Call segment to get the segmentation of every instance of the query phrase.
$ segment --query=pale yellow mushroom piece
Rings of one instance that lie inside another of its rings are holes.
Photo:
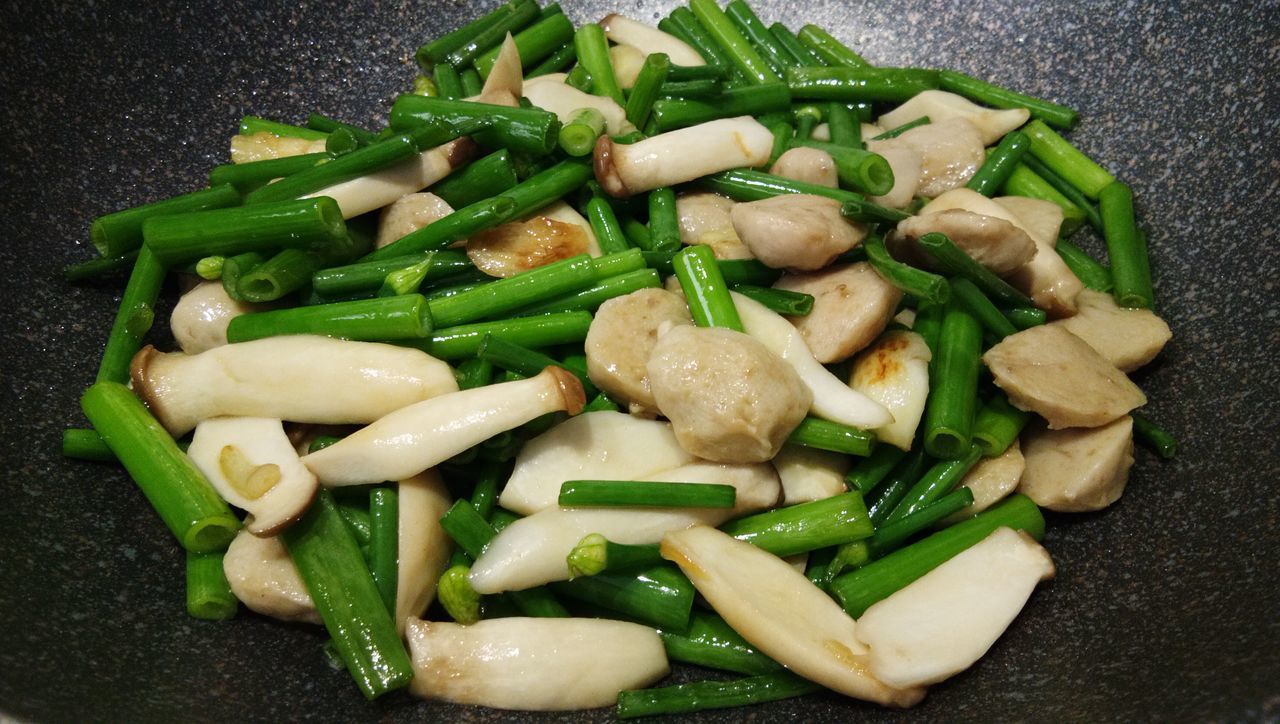
[[[1023,108],[1007,109],[993,109],[980,106],[959,95],[939,90],[926,90],[916,95],[904,103],[879,117],[877,125],[884,128],[895,128],[922,117],[927,117],[934,123],[953,118],[962,118],[972,123],[979,132],[983,145],[992,145],[1009,132],[1022,126],[1030,117],[1029,111]]]
[[[170,330],[183,353],[194,355],[227,344],[227,327],[232,319],[243,314],[263,310],[264,306],[238,301],[231,298],[220,281],[203,281],[181,296],[170,317]]]
[[[693,48],[680,39],[661,30],[617,13],[612,13],[599,22],[607,38],[616,43],[635,47],[645,55],[660,53],[667,54],[672,64],[682,66],[699,66],[707,64],[700,54]]]
[[[786,443],[772,461],[782,485],[783,495],[782,505],[791,505],[824,499],[846,492],[847,488],[844,479],[851,465],[848,456],[824,450]]]
[[[328,196],[337,202],[345,220],[385,207],[407,194],[418,192],[440,180],[472,159],[479,148],[469,137],[462,137],[436,147],[428,149],[410,158],[377,172],[332,185],[306,195],[305,198]]]
[[[752,202],[735,204],[730,213],[735,231],[754,257],[772,268],[812,271],[826,267],[839,255],[859,245],[867,235],[866,227],[842,216],[840,202],[826,197],[804,194],[786,194]]]
[[[563,123],[568,122],[575,112],[584,108],[592,108],[600,112],[605,118],[607,135],[620,135],[637,129],[626,119],[625,110],[618,103],[607,97],[588,94],[564,83],[565,74],[550,74],[529,79],[524,85],[523,96],[535,106],[556,114],[558,119]]]
[[[560,201],[523,218],[501,224],[474,234],[466,241],[466,252],[475,267],[491,277],[507,278],[558,261],[585,253],[595,256],[600,256],[600,249],[588,222],[564,202]]]
[[[403,634],[408,619],[422,615],[435,596],[437,583],[447,566],[454,543],[440,524],[440,519],[449,509],[452,501],[443,481],[435,470],[429,470],[397,483],[397,569],[395,619],[397,630]]]
[[[902,295],[901,290],[881,278],[867,262],[845,265],[833,265],[817,272],[784,274],[773,286],[778,289],[813,295],[813,308],[808,315],[787,317],[802,336],[817,360],[824,364],[845,360],[865,348],[883,331],[894,314]]]
[[[647,55],[638,48],[630,45],[619,44],[609,47],[609,54],[614,73],[620,87],[628,90],[632,88],[643,67]]]
[[[773,134],[750,115],[716,120],[660,134],[629,144],[615,144],[608,135],[602,135],[595,146],[593,160],[596,179],[609,194],[616,197],[625,197],[657,188],[691,181],[709,174],[736,168],[761,166],[768,161],[773,145]]]
[[[278,136],[269,132],[262,131],[252,134],[237,134],[230,139],[230,160],[237,164],[322,152],[326,150],[326,139],[312,140],[283,136]]]
[[[850,386],[885,407],[893,416],[893,421],[875,428],[878,439],[903,450],[909,450],[924,410],[929,391],[929,363],[933,354],[920,334],[903,330],[893,330],[886,333],[856,358],[849,381]]]
[[[985,161],[985,148],[980,131],[969,121],[958,117],[931,123],[913,128],[894,138],[867,142],[867,149],[878,154],[889,148],[909,148],[919,153],[922,160],[921,180],[916,194],[929,198],[935,197],[949,190],[964,186]]]
[[[493,99],[499,96],[508,96],[513,100],[518,99],[523,93],[523,68],[518,48],[510,32],[508,32],[502,43],[498,54],[486,78],[479,99]]]
[[[693,191],[679,194],[676,203],[682,243],[687,245],[704,244],[710,247],[718,260],[755,258],[739,237],[733,226],[730,212],[737,202],[723,196],[710,192]]]
[[[877,151],[889,164],[894,176],[894,184],[890,191],[883,195],[869,197],[872,202],[888,207],[901,209],[911,204],[919,187],[923,172],[923,160],[921,154],[913,148],[903,147],[884,147]]]
[[[375,242],[375,248],[382,248],[413,232],[425,227],[455,211],[445,200],[434,194],[422,192],[407,194],[388,205],[380,212],[379,221]]]
[[[1134,371],[1153,360],[1173,336],[1166,322],[1148,309],[1131,309],[1119,307],[1111,294],[1085,289],[1076,296],[1077,314],[1050,324],[1061,327],[1082,339],[1106,359],[1124,372]]]
[[[787,150],[781,154],[770,168],[769,173],[793,180],[821,185],[831,188],[838,188],[839,181],[835,163],[830,154],[820,149],[800,147]]]
[[[1017,408],[1035,412],[1046,419],[1051,429],[1074,427],[1095,427],[1109,423],[1146,403],[1146,396],[1128,377],[1081,339],[1061,327],[1044,325],[1025,330],[1009,336],[986,352],[982,358],[996,382]]]
[[[1083,512],[1101,510],[1122,496],[1133,461],[1133,424],[1131,416],[1124,416],[1102,427],[1050,430],[1037,423],[1024,433],[1026,467],[1018,490],[1042,507],[1059,512]]]
[[[719,328],[676,326],[660,337],[647,364],[650,386],[659,409],[671,421],[677,440],[686,451],[701,458],[726,463],[762,462],[771,459],[794,428],[805,418],[814,398],[793,368],[760,342],[740,332]]]
[[[593,383],[612,397],[626,404],[632,414],[654,417],[659,409],[651,393],[646,365],[660,334],[674,326],[692,324],[692,318],[682,297],[662,289],[643,289],[606,301],[597,310],[584,343],[589,375]]]
[[[1031,236],[1037,247],[1037,253],[1028,263],[1008,274],[1007,281],[1030,297],[1037,307],[1045,310],[1053,318],[1069,316],[1076,312],[1078,295],[1085,287],[1056,252],[1057,239],[1064,217],[1061,207],[1051,202],[1021,197],[1010,196],[992,199],[1000,206],[1014,215],[1021,227]]]
[[[223,570],[233,594],[249,609],[266,616],[286,621],[316,624],[323,623],[302,579],[279,537],[259,537],[242,528],[233,539],[223,557]]]
[[[917,247],[915,241],[925,234],[933,232],[943,233],[975,260],[998,275],[1005,276],[1025,265],[1038,255],[1038,245],[1016,215],[991,199],[967,188],[960,188],[946,192],[923,207],[918,214],[899,223],[896,234],[890,240],[890,251],[915,265],[931,269],[937,268],[932,256]]]

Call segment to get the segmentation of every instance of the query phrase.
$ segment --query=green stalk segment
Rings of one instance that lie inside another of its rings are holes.
[[[684,714],[707,710],[729,708],[799,697],[820,691],[822,687],[787,671],[778,672],[726,681],[704,681],[664,687],[620,692],[616,713],[619,719],[626,719],[667,714]]]
[[[669,563],[637,571],[617,572],[605,571],[593,576],[583,577],[571,581],[552,584],[552,589],[563,595],[617,612],[625,616],[665,630],[686,630],[696,592],[695,588],[681,572]]]
[[[812,310],[815,299],[812,295],[780,289],[743,284],[730,285],[734,291],[762,304],[771,310],[780,314],[792,316],[807,316]]]
[[[1087,156],[1074,147],[1061,136],[1042,121],[1037,119],[1026,124],[1022,130],[1030,140],[1030,153],[1049,168],[1078,189],[1091,199],[1097,199],[1104,188],[1117,180],[1112,175]]]
[[[166,274],[164,266],[148,248],[143,247],[139,252],[123,294],[105,346],[96,380],[124,383],[129,379],[131,360],[141,347],[143,338],[154,322],[156,306]]]
[[[627,120],[638,128],[644,128],[648,122],[654,104],[657,99],[662,87],[666,83],[672,67],[669,57],[664,53],[654,53],[647,56],[629,94],[625,107]]]
[[[522,67],[527,69],[535,65],[569,43],[574,34],[573,23],[562,13],[556,13],[543,18],[532,25],[513,35],[513,39],[519,52]],[[474,61],[474,65],[482,78],[487,78],[491,71],[501,49],[500,44],[480,54]]]
[[[956,245],[944,234],[934,232],[923,235],[918,241],[919,245],[931,254],[949,273],[966,278],[993,300],[1009,306],[1034,306],[1032,300],[976,261]]]
[[[518,203],[504,194],[479,201],[457,210],[450,214],[366,255],[360,261],[371,262],[434,251],[442,251],[453,243],[512,219]]]
[[[430,258],[431,264],[423,281],[427,281],[445,278],[475,268],[463,251],[447,250],[394,257],[380,261],[364,262],[320,270],[312,275],[311,282],[313,289],[322,296],[334,297],[377,290],[384,282],[388,275],[421,264]]]
[[[470,134],[478,143],[491,148],[501,148],[541,156],[549,154],[556,149],[560,124],[554,113],[535,108],[519,108],[469,101],[405,94],[398,97],[392,107],[389,118],[390,126],[398,131],[442,123],[454,126],[473,126],[478,123],[487,123],[488,127]]]
[[[434,79],[439,88],[439,93],[435,96],[451,100],[464,98],[460,75],[454,67],[446,64],[442,64],[435,67],[434,72]]]
[[[95,219],[90,228],[91,242],[103,257],[117,257],[139,248],[143,244],[142,228],[145,221],[155,217],[237,206],[241,203],[240,194],[233,185],[212,183],[210,188],[108,214]]]
[[[566,43],[537,65],[525,73],[526,80],[532,78],[553,73],[563,72],[568,66],[576,61],[576,49],[572,43]]]
[[[1022,157],[1022,164],[1032,171],[1056,190],[1073,204],[1081,209],[1087,222],[1097,231],[1102,232],[1103,228],[1101,215],[1096,205],[1082,192],[1078,188],[1048,167],[1033,155],[1027,154]]]
[[[747,115],[756,115],[789,110],[792,98],[791,92],[786,84],[779,81],[755,85],[728,89],[713,97],[698,100],[690,99],[659,99],[652,104],[652,120],[658,133],[699,124],[718,119]]]
[[[134,394],[121,383],[100,380],[86,391],[81,400],[81,406],[87,418],[125,468],[173,534],[185,549],[200,552],[224,550],[241,525],[211,485]]]
[[[443,35],[430,42],[423,45],[415,52],[416,60],[423,70],[429,71],[437,64],[444,63],[447,56],[452,52],[462,47],[482,33],[516,11],[519,7],[529,4],[526,0],[513,0],[500,6],[496,9],[457,29]]]
[[[650,192],[648,199],[649,222],[648,227],[651,249],[661,251],[678,251],[681,247],[679,217],[675,193],[671,187],[661,187]]]
[[[871,65],[857,53],[837,40],[823,29],[815,25],[809,24],[803,27],[798,34],[798,40],[807,47],[819,58],[828,65],[852,68],[867,68]]]
[[[127,269],[132,269],[140,251],[136,249],[121,255],[97,258],[81,263],[66,266],[63,270],[64,279],[70,283],[78,283],[94,279]]]
[[[535,0],[517,0],[511,12],[500,17],[444,56],[443,61],[457,69],[474,62],[482,53],[500,45],[508,33],[515,33],[539,17],[539,9]],[[480,91],[476,89],[466,95],[475,95]],[[469,68],[462,73],[469,71],[475,73],[474,69]],[[476,80],[479,81],[478,72]]]
[[[397,296],[297,307],[245,314],[235,317],[227,329],[228,341],[234,343],[275,336],[303,334],[321,335],[357,341],[384,341],[425,338],[432,332],[432,321],[427,301],[420,293]]]
[[[516,373],[524,377],[533,377],[550,365],[570,369],[550,356],[538,351],[532,350],[487,334],[477,351],[478,358],[489,362],[496,367]],[[572,371],[583,384],[585,395],[590,396],[596,394],[596,389],[585,372]]]
[[[696,49],[708,64],[724,69],[729,79],[736,79],[745,82],[747,78],[716,40],[707,32],[692,11],[687,7],[676,7],[667,18],[659,22],[659,28],[676,36]]]
[[[309,128],[274,121],[256,116],[248,115],[241,118],[238,131],[242,135],[253,135],[259,133],[268,133],[278,136],[296,138],[311,141],[325,140],[329,134]]]
[[[863,244],[868,256],[868,261],[881,277],[903,291],[921,300],[936,305],[946,304],[951,295],[951,290],[946,278],[903,263],[892,258],[880,237],[874,235],[868,237]]]
[[[769,26],[769,30],[778,45],[784,49],[796,61],[790,65],[806,67],[823,67],[827,64],[816,52],[812,50],[782,23],[778,22]]]
[[[777,82],[780,78],[742,35],[715,0],[691,0],[689,7],[699,23],[721,48],[732,64],[750,80],[757,84]]]
[[[891,520],[877,530],[875,535],[869,540],[869,555],[877,557],[882,557],[898,547],[909,538],[931,527],[953,514],[972,504],[974,500],[972,490],[966,487],[961,487],[916,510],[896,520]]]
[[[246,194],[260,188],[275,179],[286,177],[310,168],[318,163],[332,160],[333,156],[325,151],[242,163],[225,164],[214,167],[209,174],[209,182],[212,187],[230,183],[239,193]]]
[[[64,430],[61,450],[63,455],[68,458],[101,462],[116,462],[116,457],[96,430],[71,428]]]
[[[630,244],[623,231],[608,197],[595,182],[587,182],[592,194],[585,204],[584,215],[588,220],[602,252],[608,255],[622,253],[631,248]]]
[[[308,115],[307,127],[329,134],[339,130],[345,130],[354,136],[361,146],[370,144],[378,140],[377,134],[355,125],[342,122],[319,113],[314,112]]]
[[[739,201],[755,201],[784,194],[812,194],[834,199],[843,202],[842,214],[856,221],[885,222],[897,223],[911,215],[866,201],[862,195],[849,191],[831,188],[823,185],[793,180],[772,174],[746,169],[738,169],[709,175],[699,180],[703,186]]]
[[[1130,308],[1152,308],[1154,296],[1146,240],[1138,230],[1134,219],[1133,196],[1128,186],[1118,181],[1105,187],[1099,195],[1104,234],[1110,262],[1114,296],[1118,305]]]
[[[787,70],[786,81],[794,98],[801,99],[848,102],[886,102],[899,103],[908,100],[923,91],[937,88],[937,71],[908,68],[872,68],[828,67],[824,68],[791,68]]]
[[[886,525],[899,521],[919,511],[937,501],[952,490],[981,457],[981,449],[976,445],[970,445],[968,451],[960,458],[952,460],[942,460],[934,464],[907,492],[903,498],[884,520]]]
[[[722,83],[717,79],[698,79],[694,80],[669,82],[664,83],[659,90],[660,96],[670,99],[706,98],[718,95],[722,90]]]
[[[366,698],[372,699],[407,685],[413,674],[412,664],[356,541],[350,534],[329,490],[321,489],[306,515],[282,534],[283,541],[342,659]]]
[[[981,328],[976,320],[959,306],[954,304],[948,306],[942,322],[937,351],[930,365],[930,391],[923,419],[924,447],[934,457],[948,460],[962,458],[969,451],[976,404],[978,375],[981,364],[982,341]]]
[[[886,140],[895,138],[910,130],[921,126],[931,124],[931,119],[927,116],[922,116],[885,131],[873,137],[872,140]]]
[[[595,267],[590,256],[583,254],[539,267],[512,277],[497,280],[449,297],[429,300],[430,315],[437,325],[447,327],[501,315],[519,308],[583,288],[595,280]]]
[[[593,108],[584,108],[576,111],[572,114],[569,121],[562,126],[559,132],[559,145],[568,155],[580,157],[591,154],[597,139],[604,131],[606,122],[604,116],[597,110]]]
[[[275,301],[305,286],[316,271],[335,255],[292,249],[283,249],[270,258],[240,274],[236,283],[237,298],[249,302],[266,302]]]
[[[872,604],[887,597],[983,539],[997,528],[1006,527],[1025,531],[1038,540],[1044,533],[1044,519],[1036,505],[1023,495],[1017,494],[970,519],[944,529],[852,572],[838,577],[831,585],[830,591],[852,617],[860,617]]]
[[[831,143],[836,145],[854,149],[862,149],[861,124],[850,109],[844,103],[833,102],[828,106],[827,118]]]
[[[464,207],[502,193],[515,186],[519,182],[508,150],[500,149],[452,173],[429,188],[430,192],[438,196],[455,209]]]
[[[1018,436],[1030,419],[1031,413],[1015,408],[1003,394],[994,394],[978,412],[973,422],[972,440],[981,450],[984,457],[993,457],[1003,454]]]
[[[580,344],[585,338],[592,320],[591,314],[584,312],[566,312],[456,326],[437,330],[426,340],[404,341],[400,343],[418,348],[440,359],[455,360],[475,356],[485,336],[489,334],[525,347],[542,348],[563,344]]]
[[[1018,331],[1013,324],[970,280],[960,277],[949,280],[951,289],[956,298],[981,324],[992,336],[999,340]]]
[[[1150,447],[1163,459],[1169,459],[1175,456],[1178,445],[1173,435],[1160,427],[1152,420],[1140,412],[1132,412],[1134,435],[1136,439]]]
[[[874,529],[861,494],[857,492],[849,492],[824,499],[776,509],[737,519],[721,526],[721,530],[736,538],[750,543],[781,557],[798,554],[867,538],[874,534]]]
[[[858,461],[846,476],[845,481],[850,490],[857,491],[865,495],[869,493],[879,485],[896,465],[906,456],[906,452],[896,447],[889,445],[877,445],[870,455]]]
[[[795,139],[792,143],[793,147],[800,146],[818,149],[827,152],[834,160],[839,178],[842,183],[862,193],[875,196],[888,193],[894,185],[894,175],[891,167],[883,157],[870,151],[826,142],[803,139]]]
[[[608,42],[601,27],[597,24],[589,23],[578,28],[574,36],[574,43],[579,64],[591,75],[591,90],[593,94],[610,98],[623,107],[626,102],[614,71],[608,49]]]
[[[871,433],[838,423],[810,416],[802,420],[789,436],[786,442],[798,445],[858,456],[870,455],[875,444],[875,437]]]
[[[568,553],[567,560],[571,580],[579,577],[596,575],[604,571],[616,571],[660,565],[664,562],[657,544],[637,545],[621,544],[610,541],[600,534],[588,534]]]
[[[944,70],[939,73],[940,84],[943,89],[966,97],[978,103],[997,108],[1027,108],[1033,117],[1061,129],[1069,129],[1076,123],[1078,116],[1075,111],[1067,107],[1000,87],[955,71]]]
[[[195,618],[205,620],[226,620],[234,617],[238,609],[239,602],[233,594],[223,569],[223,555],[222,551],[204,552],[186,551],[186,605],[188,614]]]
[[[398,543],[398,490],[395,486],[375,486],[369,493],[369,508],[371,522],[368,559],[370,572],[379,594],[389,614],[395,614],[399,554]]]
[[[783,667],[754,648],[717,615],[706,613],[694,613],[690,619],[687,631],[679,633],[668,631],[659,631],[668,656],[671,660],[749,675],[755,675],[778,671]]]
[[[464,565],[453,565],[443,573],[437,585],[437,598],[450,617],[457,622],[466,625],[477,622],[480,618],[480,604],[481,596],[471,586],[469,580],[470,567]]]
[[[1031,170],[1026,164],[1022,163],[1015,167],[1001,190],[1006,195],[1020,196],[1052,202],[1063,209],[1064,219],[1060,233],[1061,236],[1069,236],[1086,221],[1087,215],[1085,210],[1065,196],[1061,192],[1039,175]],[[1023,157],[1024,162],[1032,157],[1028,154]]]
[[[346,226],[337,203],[330,197],[316,197],[150,218],[144,225],[143,233],[147,248],[154,254],[157,261],[168,268],[193,262],[210,255],[231,256],[248,252],[290,248],[323,251],[349,245]]]
[[[237,301],[247,301],[239,292],[239,281],[267,261],[264,256],[257,252],[246,252],[246,253],[225,257],[222,266],[221,281],[225,291],[230,298]]]
[[[752,47],[760,53],[763,58],[775,72],[781,72],[788,67],[803,65],[783,47],[746,2],[742,0],[733,0],[725,7],[725,13],[733,22],[735,26],[750,42]]]
[[[593,312],[607,300],[645,288],[660,288],[661,282],[658,273],[650,268],[638,270],[607,278],[579,291],[524,308],[515,312],[515,316],[528,316],[555,313],[582,311]]]
[[[913,444],[912,450],[906,453],[887,475],[882,483],[876,487],[869,501],[868,510],[873,523],[877,526],[881,526],[895,507],[899,504],[910,488],[923,474],[928,466],[928,459],[923,448],[918,439]]]
[[[1017,307],[1003,310],[1000,311],[1017,329],[1021,330],[1047,323],[1047,313],[1043,310],[1030,307]]]
[[[998,189],[1003,186],[1027,152],[1030,142],[1026,135],[1018,131],[1012,131],[1004,136],[994,149],[988,155],[984,163],[967,184],[968,188],[989,197],[993,196]]]
[[[704,327],[721,327],[741,332],[743,328],[721,271],[709,246],[699,244],[687,247],[674,256],[674,269],[689,306],[695,324]]]
[[[675,483],[640,481],[570,480],[562,483],[558,500],[560,506],[628,506],[674,508],[731,508],[736,503],[736,489],[730,484]]]

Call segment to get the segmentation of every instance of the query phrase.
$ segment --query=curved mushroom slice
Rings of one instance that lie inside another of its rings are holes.
[[[545,210],[524,219],[504,223],[471,236],[466,243],[466,251],[469,258],[479,270],[490,276],[505,278],[548,264],[585,253],[591,253],[594,236],[573,220],[565,211],[578,215],[561,202],[557,202],[557,206],[564,205],[563,209],[553,210],[562,220],[555,218]],[[594,256],[598,256],[599,248],[597,243]]]
[[[662,413],[671,421],[678,442],[689,453],[715,462],[738,463],[763,462],[772,458],[793,429],[803,420],[814,398],[793,367],[752,337],[729,329],[677,326],[660,337],[646,365],[653,397]],[[788,322],[778,318],[795,336],[796,343],[803,348],[803,342]]]
[[[998,110],[980,106],[959,95],[939,90],[926,90],[916,95],[898,107],[880,116],[876,124],[884,128],[895,128],[919,118],[927,116],[933,124],[953,118],[962,118],[972,123],[979,133],[984,145],[990,145],[1002,138],[1005,134],[1022,126],[1030,117],[1029,110],[1022,108]]]
[[[808,315],[786,317],[799,332],[818,362],[825,364],[842,361],[866,347],[885,329],[902,297],[902,291],[886,281],[866,261],[849,265],[834,265],[823,270],[804,274],[786,273],[772,286],[779,289],[813,295],[813,308]]]
[[[730,213],[735,231],[754,256],[769,267],[809,271],[825,267],[838,255],[855,247],[867,236],[866,228],[845,218],[841,213],[841,203],[835,199],[805,194],[786,194],[752,202],[735,204]]]
[[[323,484],[333,486],[374,483],[385,480],[400,480],[416,475],[493,436],[516,427],[544,414],[561,411],[577,414],[585,401],[582,386],[576,377],[559,367],[548,367],[535,377],[446,394],[396,410],[336,443],[301,459]]]
[[[502,43],[498,54],[482,88],[481,98],[492,98],[499,94],[509,95],[516,100],[522,95],[523,81],[523,70],[518,48],[509,31]]]
[[[131,363],[133,388],[170,433],[179,437],[194,428],[199,421],[220,416],[257,416],[301,422],[337,424],[365,424],[407,405],[458,389],[450,366],[418,350],[379,343],[355,342],[308,335],[269,338],[226,345],[195,355],[161,353],[147,345]]]
[[[960,481],[960,486],[970,489],[973,495],[973,503],[943,520],[948,524],[959,522],[987,509],[1014,491],[1018,486],[1025,469],[1025,461],[1019,441],[1015,439],[1006,451],[998,456],[980,459]]]
[[[993,375],[996,385],[1006,392],[1011,402],[1020,409],[1033,411],[1045,418],[1051,429],[1074,427],[1096,427],[1110,422],[1146,403],[1146,396],[1128,377],[1082,340],[1061,327],[1044,325],[1010,335],[983,355],[984,362]]]
[[[963,118],[953,118],[913,128],[894,138],[867,142],[867,149],[879,154],[890,148],[909,148],[919,153],[922,160],[921,180],[917,194],[931,198],[965,185],[985,160],[985,149],[980,132],[971,122]]]
[[[609,48],[609,54],[616,78],[620,87],[628,90],[632,88],[642,69],[647,56],[642,50],[630,45],[615,45]]]
[[[1124,372],[1136,370],[1155,358],[1172,336],[1169,326],[1150,310],[1121,308],[1116,304],[1112,295],[1084,288],[1076,298],[1078,312],[1073,316],[1050,324],[1060,326],[1082,339],[1106,359]]]
[[[406,632],[415,672],[409,690],[420,697],[506,709],[556,711],[597,708],[614,704],[620,691],[645,687],[667,675],[670,669],[662,642],[655,630],[638,624],[604,619],[511,617],[486,620],[467,625],[410,619]]]
[[[650,388],[646,364],[659,336],[672,326],[692,324],[691,316],[682,297],[662,289],[642,289],[626,295],[608,300],[597,310],[584,343],[588,372],[592,382],[615,398],[627,403],[631,414],[653,417],[658,410]]]
[[[923,699],[923,688],[893,688],[875,678],[868,666],[868,649],[857,639],[857,625],[835,601],[782,559],[713,528],[698,526],[665,535],[661,545],[662,556],[676,563],[719,615],[749,643],[793,672],[847,695],[891,706],[911,706]]]
[[[957,209],[953,209],[935,213],[913,216],[898,223],[897,231],[901,238],[912,242],[929,233],[943,233],[976,261],[997,275],[1004,276],[1027,264],[1037,253],[1036,244],[1025,232],[1005,220]],[[923,261],[928,255],[923,252],[916,255]],[[936,269],[936,264],[931,263],[924,266]]]
[[[1132,417],[1126,416],[1101,427],[1051,430],[1037,424],[1025,433],[1026,468],[1018,489],[1040,506],[1060,512],[1085,512],[1103,509],[1122,496],[1133,461]]]
[[[630,144],[616,144],[606,135],[601,136],[594,149],[594,166],[596,179],[607,192],[616,197],[624,197],[662,187],[687,182],[712,173],[735,168],[760,166],[768,160],[772,150],[773,137],[771,132],[751,116],[720,119],[661,134]]]
[[[888,207],[901,209],[911,204],[919,187],[923,172],[923,159],[920,153],[912,148],[902,147],[886,147],[877,152],[888,162],[894,176],[894,187],[885,195],[869,197],[872,202]]]
[[[1026,534],[1000,527],[986,538],[865,611],[858,621],[857,636],[870,650],[869,660],[872,673],[887,685],[901,687],[923,686],[942,681],[968,668],[990,648],[1019,613],[1040,581],[1052,578],[1056,570],[1047,551]]]
[[[810,408],[814,415],[831,421],[864,429],[873,428],[891,423],[894,417],[883,405],[840,381],[818,362],[795,327],[783,317],[755,301],[736,293],[730,292],[747,334],[783,360],[798,376],[802,384],[810,391],[812,402]]]
[[[220,417],[203,421],[197,426],[187,454],[225,501],[250,513],[245,526],[254,536],[272,536],[287,528],[303,514],[313,499],[317,488],[316,478],[301,462],[279,419],[244,417]]]
[[[678,38],[663,31],[622,15],[614,13],[607,16],[599,22],[607,37],[615,43],[636,47],[645,55],[664,53],[668,55],[672,64],[683,66],[701,66],[707,63],[696,50]]]
[[[565,421],[527,442],[516,457],[513,471],[499,499],[502,508],[527,516],[543,508],[556,507],[561,484],[566,480],[583,479],[634,480],[692,463],[696,459],[681,447],[668,423],[641,419],[620,412],[599,411],[586,413]]]
[[[226,330],[231,320],[239,315],[261,310],[260,306],[234,300],[227,293],[222,283],[215,281],[205,281],[197,285],[183,295],[176,304],[170,318],[170,328],[177,343],[184,353],[195,354],[227,344]]]
[[[318,140],[310,140],[278,135],[263,131],[249,135],[241,134],[233,136],[230,141],[230,158],[233,163],[245,163],[326,151],[326,141],[322,139]]]
[[[420,616],[434,597],[438,580],[447,567],[453,543],[440,524],[440,519],[449,509],[451,500],[442,480],[434,470],[428,470],[416,476],[398,482],[397,546],[398,550],[395,619],[397,630],[403,633],[408,618]]]
[[[475,154],[478,147],[470,138],[464,137],[425,151],[383,170],[321,189],[304,197],[330,196],[337,202],[346,220],[386,206],[407,194],[418,192],[443,178],[470,160]]]
[[[566,557],[585,536],[598,532],[613,542],[631,544],[657,544],[666,533],[699,524],[716,525],[738,516],[772,507],[779,497],[779,478],[768,464],[730,465],[696,463],[653,475],[647,479],[663,482],[714,483],[733,485],[737,492],[734,507],[730,509],[698,508],[547,508],[515,521],[498,533],[471,568],[470,579],[473,588],[482,595],[522,589],[571,578]]]
[[[381,248],[452,213],[454,209],[443,199],[431,193],[411,193],[400,198],[384,208],[380,214],[375,243],[376,248]]]
[[[607,135],[621,135],[637,129],[626,119],[625,109],[610,98],[588,94],[564,83],[565,76],[561,74],[552,74],[529,79],[524,85],[523,96],[536,106],[550,112],[555,113],[562,123],[566,123],[576,111],[585,108],[592,108],[598,111],[605,117]]]
[[[676,202],[682,243],[687,245],[705,244],[711,247],[718,260],[755,258],[739,238],[733,226],[730,213],[736,202],[726,197],[710,192],[687,192],[679,195]]]
[[[1021,197],[1001,197],[992,200],[1014,215],[1036,244],[1037,253],[1027,264],[1011,273],[1006,280],[1032,298],[1035,304],[1055,317],[1075,315],[1077,307],[1076,300],[1084,286],[1055,250],[1059,231],[1064,217],[1061,207],[1051,202]]]
[[[920,334],[903,330],[894,330],[886,333],[856,359],[850,377],[850,386],[887,408],[893,417],[893,422],[874,428],[879,440],[904,450],[909,450],[924,409],[929,391],[929,364],[932,353]]]
[[[847,491],[844,478],[850,467],[849,459],[842,454],[796,445],[784,445],[772,461],[782,485],[783,495],[782,504],[786,506],[829,498]]]
[[[835,163],[830,154],[823,150],[805,147],[796,147],[788,150],[781,154],[771,167],[768,173],[799,181],[811,183],[837,189],[839,185],[838,175]]]
[[[231,542],[223,558],[223,569],[233,594],[252,611],[281,620],[317,624],[323,623],[302,579],[282,542],[276,537],[259,537],[242,529]]]

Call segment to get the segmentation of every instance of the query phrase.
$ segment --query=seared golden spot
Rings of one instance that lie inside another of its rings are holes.
[[[691,581],[704,580],[708,577],[706,571],[696,564],[681,551],[664,539],[660,544],[660,555],[665,559],[674,562]]]
[[[476,267],[489,276],[507,277],[587,252],[588,240],[585,231],[578,225],[555,220],[544,216],[538,216],[527,220],[509,222],[474,235],[467,242],[467,254]]]
[[[905,337],[895,335],[887,338],[872,351],[871,357],[865,365],[860,365],[857,371],[855,383],[870,385],[882,384],[890,378],[900,373],[901,365],[896,358],[896,353],[906,348],[908,341]]]

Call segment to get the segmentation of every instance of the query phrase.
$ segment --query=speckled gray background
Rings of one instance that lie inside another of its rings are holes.
[[[1124,499],[1104,513],[1054,521],[1046,542],[1060,568],[1057,580],[1041,588],[1016,624],[972,670],[935,689],[922,706],[905,716],[829,695],[703,716],[706,720],[1141,721],[1272,719],[1280,716],[1280,509],[1277,503],[1277,277],[1280,273],[1276,224],[1280,134],[1280,5],[1266,3],[956,2],[758,2],[765,21],[820,22],[879,65],[947,65],[1075,105],[1085,120],[1070,138],[1134,187],[1152,251],[1160,307],[1177,335],[1161,360],[1136,377],[1151,395],[1150,413],[1181,437],[1182,453],[1169,463],[1142,452]],[[0,149],[0,296],[0,396],[0,711],[33,721],[517,720],[531,717],[420,703],[401,696],[364,703],[345,674],[327,669],[316,632],[244,615],[226,625],[194,621],[183,612],[181,553],[125,476],[113,467],[64,461],[57,453],[62,428],[83,424],[76,397],[92,379],[117,294],[113,286],[68,288],[57,275],[63,264],[90,258],[87,224],[97,214],[192,189],[225,154],[227,138],[245,112],[297,121],[312,109],[373,126],[412,77],[411,54],[416,45],[480,11],[463,3],[312,2],[8,2],[0,6]],[[576,21],[599,18],[607,6],[653,22],[671,3],[569,2],[564,3]],[[576,718],[605,720],[600,710]]]

